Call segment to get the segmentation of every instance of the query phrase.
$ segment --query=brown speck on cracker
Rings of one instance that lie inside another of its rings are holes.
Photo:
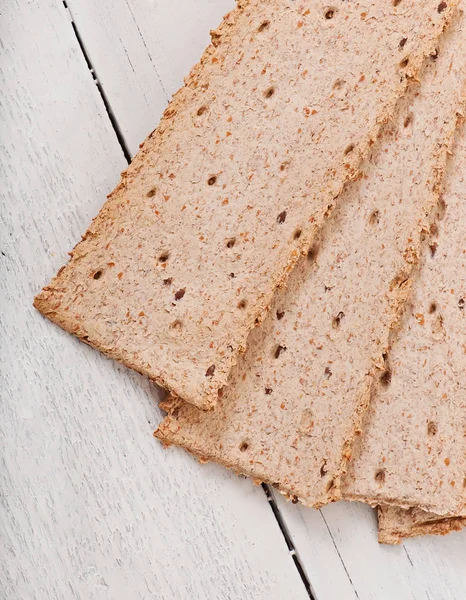
[[[283,224],[285,222],[287,214],[287,211],[283,211],[278,215],[277,220],[277,221],[279,224]]]
[[[258,32],[262,32],[269,28],[270,24],[270,21],[266,20],[262,22],[258,29]]]
[[[211,365],[206,371],[205,376],[208,377],[212,377],[214,374],[216,368],[215,365]]]
[[[286,349],[286,347],[281,345],[278,345],[276,349],[274,354],[275,358],[279,358],[279,357],[283,351],[284,352]]]

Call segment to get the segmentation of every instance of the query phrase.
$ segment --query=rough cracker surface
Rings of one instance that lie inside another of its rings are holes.
[[[390,351],[391,379],[389,387],[377,389],[364,423],[364,435],[357,446],[345,486],[345,496],[375,504],[391,504],[408,507],[415,506],[439,515],[459,513],[466,503],[466,196],[466,127],[463,123],[459,130],[453,158],[449,161],[443,196],[442,214],[423,260],[410,307],[407,311],[405,329]],[[461,51],[458,43],[455,59]]]
[[[269,482],[285,494],[310,506],[319,506],[341,497],[340,477],[350,456],[352,440],[360,425],[360,416],[366,407],[375,375],[386,376],[383,356],[388,347],[390,330],[396,322],[410,286],[410,276],[421,246],[421,232],[427,228],[431,211],[437,202],[443,170],[456,125],[456,110],[460,104],[462,57],[455,54],[455,44],[459,31],[451,29],[434,58],[428,59],[421,86],[414,86],[399,106],[394,123],[385,131],[379,147],[363,166],[361,178],[347,187],[320,240],[301,261],[290,277],[287,289],[276,294],[270,316],[251,335],[247,351],[234,370],[215,411],[207,414],[173,398],[165,404],[169,414],[155,434],[162,441],[181,445],[202,459],[214,460],[258,480]]]
[[[404,92],[408,76],[416,74],[425,55],[432,51],[458,0],[404,0],[395,7],[392,1],[333,2],[331,9],[322,1],[242,0],[212,35],[212,42],[166,110],[159,126],[149,137],[73,253],[70,262],[38,296],[34,305],[47,317],[105,353],[148,376],[202,409],[212,407],[255,322],[262,319],[276,287],[284,282],[302,251],[307,250],[345,182],[354,175],[383,121],[391,115],[397,98]]]
[[[447,516],[443,517],[433,513],[429,513],[415,507],[408,509],[392,506],[380,506],[378,512],[379,542],[387,544],[398,544],[407,538],[417,537],[423,535],[446,535],[454,531],[458,531],[466,526],[466,512],[463,512],[463,516]]]

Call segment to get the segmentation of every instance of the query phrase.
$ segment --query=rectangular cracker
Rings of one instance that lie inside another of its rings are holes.
[[[320,240],[299,263],[289,279],[287,289],[276,292],[269,317],[250,336],[248,349],[233,371],[215,410],[207,414],[174,398],[164,404],[169,413],[155,434],[161,441],[181,445],[202,459],[214,460],[236,471],[272,484],[283,493],[307,505],[318,507],[341,497],[340,478],[351,452],[351,444],[369,399],[373,376],[384,368],[383,356],[388,347],[390,330],[397,321],[402,304],[408,295],[411,273],[419,252],[421,233],[428,225],[428,216],[437,201],[446,158],[456,126],[456,114],[462,94],[464,57],[454,48],[462,32],[452,26],[442,39],[439,52],[427,62],[420,86],[414,86],[399,105],[394,123],[386,128],[380,145],[363,165],[361,178],[347,187]]]
[[[167,108],[159,127],[149,136],[79,244],[73,250],[70,261],[35,299],[35,306],[50,319],[109,356],[146,375],[194,405],[206,409],[216,404],[218,389],[224,385],[251,328],[262,319],[276,287],[284,282],[301,253],[308,248],[346,181],[354,176],[384,120],[388,119],[410,76],[416,76],[424,56],[432,51],[458,0],[347,1],[337,0],[330,7],[322,0],[240,0],[237,8],[226,16],[200,61]]]
[[[454,531],[459,531],[466,526],[466,511],[457,516],[441,516],[423,511],[419,508],[413,507],[409,509],[405,509],[394,506],[382,506],[378,508],[379,542],[387,544],[399,544],[405,539],[425,535],[446,535]]]
[[[466,127],[463,122],[459,129],[453,157],[448,162],[441,217],[436,226],[429,247],[423,257],[410,308],[406,311],[404,331],[394,343],[389,355],[391,377],[388,387],[378,385],[364,420],[364,434],[355,448],[354,456],[345,483],[345,497],[375,504],[391,504],[408,508],[414,506],[438,515],[459,514],[466,504],[466,204]],[[466,26],[461,43],[456,46],[456,53],[466,53]]]

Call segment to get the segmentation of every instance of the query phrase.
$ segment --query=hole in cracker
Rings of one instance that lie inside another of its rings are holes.
[[[437,60],[439,55],[439,51],[437,47],[430,55],[430,57],[432,61],[436,61]]]
[[[352,152],[355,148],[354,144],[351,144],[347,146],[344,152],[345,157],[346,156]]]
[[[177,319],[170,325],[170,328],[175,330],[179,330],[182,328],[182,324],[183,325],[181,320]]]
[[[165,263],[167,262],[169,257],[169,253],[168,251],[164,251],[159,255],[158,260],[161,263]]]
[[[385,470],[381,469],[375,473],[375,480],[379,483],[384,483],[385,481]]]
[[[262,22],[258,29],[258,32],[262,32],[269,28],[270,24],[270,21],[266,20]]]
[[[428,421],[427,426],[427,431],[428,435],[436,435],[437,431],[438,431],[438,427],[436,423],[432,421]]]
[[[465,305],[465,301],[464,298],[460,298],[458,302],[458,306],[460,310],[464,310]]]
[[[406,128],[408,127],[412,124],[413,120],[413,116],[412,114],[408,114],[404,120],[403,124],[405,129]]]
[[[286,219],[287,213],[286,211],[282,211],[277,217],[277,223],[282,224],[284,223]]]
[[[329,481],[326,486],[326,493],[329,493],[331,491],[335,484],[333,479]]]
[[[317,244],[314,244],[308,251],[307,255],[307,259],[310,261],[314,261],[316,258],[317,257],[319,248]]]
[[[154,187],[147,192],[146,196],[149,198],[151,198],[155,196],[156,192],[156,188]]]
[[[379,224],[380,220],[380,213],[378,209],[374,209],[369,217],[369,224],[371,225],[375,225]]]
[[[383,387],[387,387],[390,385],[392,376],[390,371],[391,370],[387,369],[381,374],[380,378],[380,382]]]
[[[207,111],[207,107],[205,106],[201,106],[197,111],[197,115],[200,116],[201,116]]]
[[[430,244],[429,245],[431,256],[432,257],[434,257],[436,253],[438,246],[439,245],[435,242],[434,242]]]
[[[217,176],[214,175],[210,177],[209,178],[207,181],[208,185],[211,186],[215,184],[217,180]]]
[[[171,283],[173,282],[173,278],[171,277],[163,280],[163,285],[167,286],[172,284]]]
[[[182,288],[175,293],[174,297],[176,301],[180,300],[184,297],[186,290],[185,288]]]
[[[271,389],[273,388],[270,388],[266,387],[265,390],[265,394],[267,395],[271,395],[273,390]]]
[[[333,89],[338,90],[342,89],[346,83],[345,80],[341,79],[337,79],[333,85]]]
[[[429,313],[432,314],[436,312],[437,308],[437,304],[434,302],[432,302],[429,307]]]
[[[291,501],[293,504],[297,504],[299,502],[299,498],[297,496],[293,496],[291,497]]]
[[[273,86],[271,86],[265,90],[263,96],[264,94],[264,98],[269,99],[275,94],[275,87]]]
[[[215,365],[211,365],[206,371],[205,376],[208,377],[212,377],[214,374],[216,368]]]
[[[408,66],[409,62],[409,57],[405,57],[401,62],[400,60],[399,66],[402,68],[404,68]]]
[[[409,38],[405,37],[401,39],[399,43],[399,48],[402,49],[405,45],[407,41],[407,39]]]
[[[320,476],[323,477],[327,474],[328,470],[327,469],[327,460],[324,460],[323,464],[321,465],[320,472]]]
[[[246,441],[244,441],[240,444],[239,449],[241,452],[245,452],[249,447],[249,443]]]
[[[438,5],[437,10],[438,13],[442,13],[447,7],[447,2],[443,1]]]
[[[409,281],[409,277],[407,273],[403,271],[401,271],[394,277],[390,283],[390,289],[393,289],[397,287],[399,288],[403,288],[403,286],[407,285],[408,281]]]
[[[280,320],[284,317],[285,313],[286,312],[277,310],[276,314],[277,320]]]
[[[278,359],[281,354],[286,350],[286,347],[281,345],[278,345],[275,351],[274,356]]]
[[[234,273],[230,273],[229,276],[231,278],[235,278],[235,274]]]
[[[332,372],[330,368],[328,366],[326,367],[325,368],[324,373],[327,379],[330,379],[331,375],[332,377]]]
[[[302,231],[299,227],[298,229],[296,229],[293,235],[293,239],[296,240],[297,240],[301,237],[302,233]]]
[[[238,303],[237,307],[240,309],[242,309],[246,308],[247,304],[246,300],[244,299],[243,299]]]
[[[236,240],[235,238],[232,238],[228,239],[226,244],[227,248],[233,248],[236,242]]]
[[[344,317],[345,316],[343,312],[341,310],[332,320],[332,326],[334,329],[338,329],[340,327],[341,321]]]
[[[324,14],[325,19],[329,20],[333,19],[336,13],[337,12],[335,8],[332,7],[327,9]]]
[[[401,0],[392,0],[392,4],[395,8],[396,7],[400,4]]]
[[[97,280],[100,279],[103,273],[103,271],[101,270],[97,270],[99,271],[94,272],[93,277],[93,279]]]

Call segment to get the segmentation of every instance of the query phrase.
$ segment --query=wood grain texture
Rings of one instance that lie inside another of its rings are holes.
[[[408,540],[400,548],[378,544],[376,511],[361,503],[339,502],[317,511],[290,504],[280,497],[277,500],[299,554],[319,600],[333,600],[337,598],[367,600],[392,600],[396,598],[404,600],[459,600],[463,598],[466,588],[466,572],[464,566],[464,558],[466,554],[466,531],[450,534],[444,538],[426,537]],[[340,596],[343,584],[342,569],[346,572],[351,590]],[[340,562],[339,569],[334,566],[335,562]]]
[[[102,3],[91,0],[68,0],[67,4],[84,41],[97,75],[105,90],[131,152],[136,153],[139,145],[155,127],[169,99],[177,90],[210,41],[209,30],[216,28],[225,14],[235,6],[234,0],[140,0],[106,0]]]
[[[0,597],[8,600],[194,598],[308,598],[262,490],[214,468],[205,469],[176,452],[164,452],[151,435],[161,416],[156,404],[160,393],[144,379],[106,359],[43,320],[32,307],[33,296],[64,260],[66,251],[74,244],[126,164],[62,3],[54,0],[24,2],[10,0],[2,5],[2,40],[0,78],[2,87],[1,178],[1,310],[0,322],[2,373],[0,417],[0,538]]]

